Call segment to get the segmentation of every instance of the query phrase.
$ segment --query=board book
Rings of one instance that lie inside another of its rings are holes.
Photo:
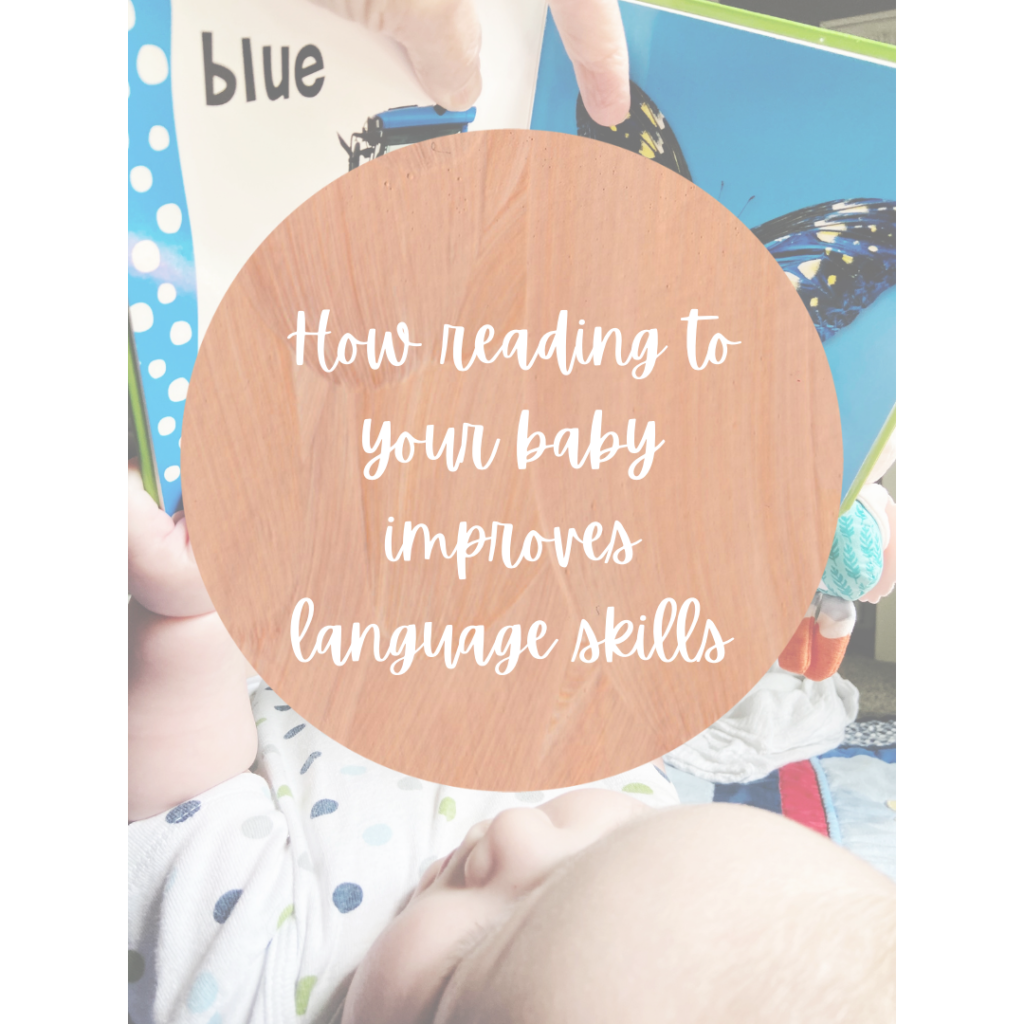
[[[425,94],[398,45],[301,0],[134,0],[129,23],[129,396],[147,489],[169,513],[181,508],[180,438],[189,379],[206,327],[232,280],[266,235],[294,209],[333,180],[400,147],[458,132],[513,128],[571,133],[618,145],[692,180],[737,216],[768,247],[797,290],[825,346],[841,411],[844,509],[852,503],[895,424],[895,47],[699,0],[620,3],[629,51],[632,103],[628,121],[609,130],[590,121],[550,13],[540,0],[481,0],[483,93],[470,111],[444,111]],[[651,212],[638,203],[637,230]]]

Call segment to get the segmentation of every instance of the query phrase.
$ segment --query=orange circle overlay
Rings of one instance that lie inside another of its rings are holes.
[[[630,770],[682,744],[732,708],[770,667],[799,624],[820,579],[835,530],[843,458],[838,407],[823,347],[793,287],[762,244],[725,208],[685,179],[647,160],[599,142],[546,132],[472,132],[406,148],[339,178],[292,213],[262,244],[233,282],[208,328],[190,384],[182,448],[184,498],[195,555],[212,599],[234,640],[270,686],[305,719],[362,756],[412,776],[457,786],[498,790],[539,790],[584,783]],[[464,327],[463,366],[485,324],[495,333],[472,366],[456,368],[454,330],[441,363],[445,325]],[[520,469],[518,435],[522,410],[550,447]],[[362,439],[366,420],[371,445],[389,421],[393,452],[376,480]],[[464,567],[438,542],[424,558],[424,529],[414,533],[402,558],[405,523],[424,525],[453,556],[464,523]],[[464,462],[452,472],[440,451],[448,427],[460,450],[467,423]],[[686,343],[693,323],[695,363],[705,360],[714,333],[741,344],[711,348],[718,361],[695,370]],[[566,374],[557,357],[559,316],[565,309],[566,367],[582,330],[577,363]],[[430,651],[416,651],[400,673],[402,651],[423,644],[424,623],[431,623]],[[302,365],[297,365],[297,312],[306,318]],[[358,660],[351,657],[353,623],[366,633]],[[444,661],[444,627],[451,625],[452,646],[454,668]],[[599,365],[592,349],[595,327],[607,341]],[[380,368],[371,368],[366,340],[373,329]],[[648,425],[658,447],[642,471]],[[316,331],[329,310],[321,365]],[[601,538],[583,544],[590,523],[602,524]],[[590,437],[600,409],[601,455]],[[397,363],[381,356],[388,330]],[[400,321],[415,347],[400,342]]]

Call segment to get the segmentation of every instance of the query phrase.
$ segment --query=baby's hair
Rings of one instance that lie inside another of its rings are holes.
[[[891,895],[860,890],[794,896],[778,905],[773,921],[758,937],[736,936],[744,954],[722,957],[732,964],[715,979],[725,990],[732,990],[734,1002],[748,1008],[743,1018],[749,1024],[784,1022],[788,1024],[818,1024],[821,1020],[836,1024],[883,1024],[895,1020],[895,900]],[[727,1007],[715,1020],[731,1020]],[[753,1018],[748,1010],[751,1005],[759,1007]]]
[[[556,871],[502,946],[479,958],[467,955],[468,974],[455,973],[455,996],[446,1007],[445,1024],[591,1024],[634,1019],[649,1024],[882,1024],[895,1021],[895,888],[880,874],[824,838],[768,812],[723,805],[673,809],[649,816],[602,840]],[[474,974],[473,960],[487,968]],[[475,937],[485,948],[494,941]]]

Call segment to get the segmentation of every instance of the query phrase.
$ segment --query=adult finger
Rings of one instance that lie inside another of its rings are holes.
[[[416,74],[427,93],[441,106],[451,110],[463,110],[472,105],[479,96],[482,84],[479,59],[481,35],[480,23],[473,0],[418,0],[407,4],[392,4],[397,8],[394,25],[386,31],[406,49]]]
[[[601,125],[619,124],[628,116],[630,103],[628,56],[625,35],[617,0],[550,0],[551,11],[566,51],[572,62],[584,104],[591,117]]]
[[[481,35],[480,24],[473,0],[314,0],[319,4],[374,31],[384,32],[403,46],[424,89],[436,103],[450,110],[465,110],[478,98],[481,88],[479,53]]]

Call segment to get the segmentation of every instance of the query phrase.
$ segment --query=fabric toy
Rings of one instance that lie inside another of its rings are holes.
[[[895,461],[895,435],[894,431],[876,461],[871,473],[850,509],[841,515],[821,583],[803,619],[778,660],[779,668],[815,681],[825,680],[836,673],[847,649],[856,619],[855,600],[876,603],[892,591],[896,580],[896,504],[877,481]]]

